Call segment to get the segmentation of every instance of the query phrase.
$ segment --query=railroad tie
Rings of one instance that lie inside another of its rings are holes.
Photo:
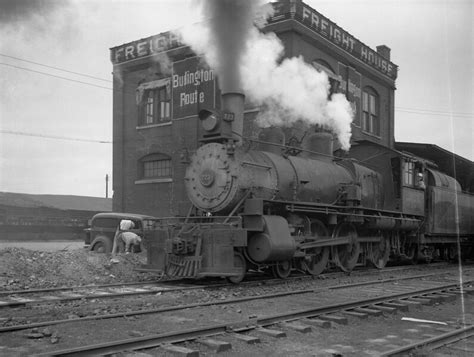
[[[383,306],[392,307],[405,312],[409,311],[410,305],[397,302],[384,302],[377,306]]]
[[[421,303],[423,305],[433,305],[435,301],[432,299],[426,297],[420,298],[422,297],[413,297],[406,300],[408,301],[412,301]]]
[[[443,292],[438,294],[442,296],[445,298],[445,301],[453,301],[457,299],[457,295],[455,294],[454,294],[447,292]]]
[[[366,313],[366,314],[374,316],[378,316],[382,315],[383,312],[381,310],[372,308],[364,308],[360,307],[362,308],[355,308],[354,311],[362,313]]]
[[[268,329],[261,327],[260,327],[255,330],[268,336],[270,336],[276,338],[281,338],[286,337],[286,333],[282,331],[278,330]]]
[[[466,287],[462,290],[466,293],[472,295],[474,295],[474,287]]]
[[[364,319],[368,318],[368,314],[354,311],[350,310],[345,310],[341,312],[345,315],[347,315],[352,317],[356,317],[359,318]]]
[[[457,299],[457,296],[453,294],[443,293],[445,292],[441,292],[439,293],[435,293],[429,296],[436,296],[441,301],[449,302],[447,301],[453,301]]]
[[[311,332],[312,329],[311,326],[302,324],[297,322],[284,322],[286,323],[281,323],[281,326],[298,332],[303,333],[307,333]]]
[[[320,319],[340,324],[347,325],[348,323],[348,322],[347,318],[342,316],[336,315],[321,315],[317,317]]]
[[[226,351],[231,349],[232,347],[231,343],[223,341],[212,339],[199,339],[196,341],[202,344],[216,352],[221,352]]]
[[[170,353],[174,355],[185,357],[199,357],[199,351],[193,350],[183,347],[170,344],[165,344],[161,345],[161,349],[162,348]]]
[[[397,300],[397,303],[405,304],[408,305],[410,312],[412,309],[412,307],[417,307],[415,308],[422,309],[423,307],[424,306],[420,303],[422,302],[406,299],[402,299],[404,300]]]
[[[370,309],[371,308],[372,308],[376,310],[381,310],[382,312],[389,313],[395,313],[397,312],[397,308],[393,307],[386,306],[380,305],[371,305]]]
[[[430,294],[422,295],[421,298],[426,298],[434,300],[434,302],[440,302],[444,300],[444,298],[440,295],[436,293],[432,294]]]
[[[261,342],[260,338],[248,335],[237,333],[232,333],[231,336],[244,342],[248,344],[254,344],[259,343]]]
[[[306,324],[307,324],[323,328],[330,328],[331,326],[331,322],[327,320],[323,320],[315,318],[309,318],[301,320]]]

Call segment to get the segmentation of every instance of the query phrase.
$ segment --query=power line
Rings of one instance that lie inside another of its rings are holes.
[[[61,136],[49,135],[34,133],[23,132],[19,131],[5,130],[0,129],[0,133],[16,135],[25,136],[39,137],[53,139],[65,140],[70,141],[91,142],[95,143],[108,144],[112,144],[112,141],[100,140],[89,139],[77,138]]]
[[[396,111],[409,113],[423,115],[436,115],[443,116],[450,115],[458,117],[473,117],[474,113],[462,112],[455,112],[434,110],[415,108],[395,107]],[[115,89],[98,85],[88,82],[81,81],[48,73],[35,70],[27,68],[0,62],[0,64],[11,67],[45,75],[78,83],[106,89],[111,90]],[[0,53],[0,56],[8,57],[13,59],[30,63],[45,67],[54,69],[78,75],[84,76],[90,78],[112,83],[112,81],[93,76],[86,74],[63,69],[56,67],[43,64]],[[133,93],[131,91],[126,91],[127,92]]]
[[[28,71],[45,75],[61,79],[79,83],[104,89],[113,90],[113,88],[98,85],[87,82],[76,80],[69,78],[55,75],[48,73],[35,70],[23,67],[13,65],[1,62],[0,61],[0,65],[8,66],[14,68]]]
[[[469,118],[474,116],[474,114],[472,113],[452,112],[438,111],[421,109],[417,109],[413,108],[414,109],[407,108],[395,107],[395,110],[400,112],[404,112],[423,115],[431,115],[448,116],[450,115],[458,117],[465,117]]]
[[[111,83],[112,83],[112,81],[94,76],[82,73],[72,71],[65,69],[44,64],[16,57],[0,53],[0,56],[6,57],[17,60],[25,62],[30,63],[48,68],[49,68],[61,71],[86,77],[106,82]]]

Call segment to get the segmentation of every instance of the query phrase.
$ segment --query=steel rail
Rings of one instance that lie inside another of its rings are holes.
[[[104,289],[125,286],[134,286],[160,284],[171,285],[170,289],[166,287],[162,290],[156,290],[153,292],[174,292],[184,290],[210,289],[231,286],[235,286],[235,284],[223,282],[218,282],[213,284],[173,287],[173,283],[181,283],[184,279],[171,279],[169,280],[155,280],[151,281],[115,283],[99,285],[87,285],[66,287],[46,288],[19,290],[4,290],[0,291],[0,299],[2,295],[15,295],[34,294],[48,292],[73,291],[78,293],[83,290],[90,289]],[[320,277],[327,277],[335,275],[340,275],[347,276],[348,272],[336,271],[329,271],[316,276],[306,275],[295,275],[283,280],[279,278],[271,278],[267,279],[260,277],[254,280],[243,281],[239,285],[251,285],[258,283],[289,282],[293,280],[312,279],[317,279]],[[394,266],[381,269],[370,268],[356,269],[350,272],[350,275],[354,275],[375,273],[380,274],[389,273],[397,271],[412,270],[414,266]],[[438,268],[449,267],[449,264],[445,262],[438,262],[424,265],[419,265],[420,268],[428,267],[433,268]],[[100,295],[95,298],[106,297],[106,295]],[[31,303],[37,303],[42,301],[38,300]],[[434,274],[422,275],[425,276],[436,275]],[[81,298],[69,298],[72,299],[83,299]],[[64,300],[69,300],[65,296]]]
[[[41,327],[65,323],[107,319],[150,314],[159,313],[182,310],[199,307],[204,307],[208,306],[232,304],[263,299],[275,298],[317,292],[313,289],[308,289],[306,290],[297,290],[286,292],[245,297],[226,300],[215,300],[207,302],[172,306],[155,309],[133,311],[102,315],[89,316],[71,319],[67,319],[41,322],[29,324],[4,327],[0,327],[0,333],[9,332],[37,327]]]
[[[48,288],[25,289],[21,290],[1,290],[0,295],[26,294],[31,293],[51,292],[60,291],[69,291],[85,289],[98,288],[96,289],[104,288],[125,286],[140,285],[145,285],[149,284],[162,283],[162,281],[158,280],[151,281],[131,282],[113,283],[100,285],[80,285],[67,287],[67,286]]]
[[[251,330],[260,326],[266,326],[288,321],[291,321],[303,318],[313,318],[319,316],[370,305],[398,299],[408,298],[451,289],[459,287],[459,284],[454,283],[432,288],[422,289],[410,292],[391,294],[386,296],[336,304],[267,316],[252,320],[238,321],[180,331],[115,341],[48,352],[36,356],[85,356],[104,355],[126,351],[158,347],[163,344],[181,342],[232,331],[234,326],[242,326],[238,331]],[[470,283],[474,280],[470,280],[463,283],[465,284]]]
[[[474,325],[470,325],[463,328],[448,332],[444,334],[427,339],[411,344],[385,352],[384,352],[379,356],[384,357],[388,357],[400,355],[419,348],[428,348],[430,351],[455,342],[464,339],[474,336]]]
[[[143,310],[130,311],[111,314],[88,316],[69,319],[54,320],[18,325],[4,327],[0,327],[0,333],[10,332],[27,329],[55,325],[65,323],[69,323],[83,321],[99,320],[132,316],[167,312],[214,305],[220,305],[237,303],[268,298],[276,298],[285,296],[309,293],[318,293],[327,290],[331,290],[344,289],[361,286],[391,282],[395,281],[416,279],[439,275],[439,273],[432,273],[430,274],[420,275],[405,277],[401,277],[379,280],[373,280],[364,282],[329,286],[313,289],[299,290],[295,290],[291,292],[286,292],[270,294],[225,300],[220,300],[201,303],[174,306],[163,308]]]
[[[379,280],[375,280],[357,283],[324,287],[313,289],[295,290],[290,292],[286,292],[245,297],[226,300],[219,300],[200,303],[173,306],[164,308],[153,309],[132,311],[110,314],[89,316],[70,319],[54,320],[33,323],[29,324],[0,327],[0,333],[9,332],[53,325],[83,321],[99,320],[132,316],[167,312],[214,305],[221,305],[238,303],[247,301],[281,297],[309,293],[318,293],[327,290],[332,290],[343,289],[367,285],[378,284],[396,281],[423,278],[440,274],[438,273],[431,273],[431,274],[406,277],[402,277]]]

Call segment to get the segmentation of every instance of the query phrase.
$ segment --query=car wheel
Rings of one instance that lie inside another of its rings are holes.
[[[111,241],[108,237],[100,236],[94,239],[90,246],[90,250],[99,253],[109,253],[112,251],[112,247],[113,243]]]

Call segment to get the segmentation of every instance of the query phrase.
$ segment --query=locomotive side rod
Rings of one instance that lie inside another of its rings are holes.
[[[337,211],[335,209],[327,207],[328,208],[318,207],[299,207],[291,205],[287,205],[286,209],[292,212],[306,212],[317,213],[332,214],[342,216],[350,216],[367,218],[380,219],[391,219],[403,221],[416,222],[421,222],[420,219],[400,217],[390,216],[385,216],[365,214],[355,213],[348,213]],[[345,206],[341,208],[348,209],[367,210],[362,207],[345,207]]]
[[[330,238],[332,237],[324,237],[324,239],[319,239],[313,242],[308,242],[298,245],[298,248],[303,249],[319,248],[336,246],[350,244],[354,238],[348,237]],[[372,237],[368,236],[366,237],[357,237],[357,242],[362,243],[376,243],[381,242],[381,237],[374,236]]]

